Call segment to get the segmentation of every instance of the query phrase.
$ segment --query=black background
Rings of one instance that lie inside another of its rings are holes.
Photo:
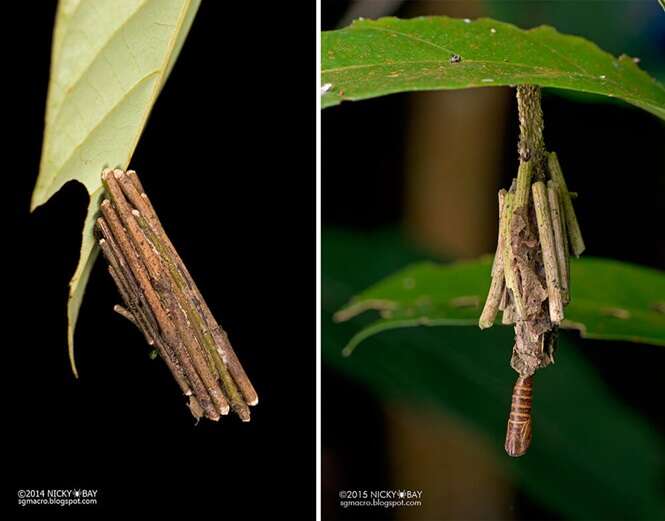
[[[138,330],[111,310],[119,298],[100,260],[91,274],[75,337],[79,381],[71,375],[66,349],[66,286],[77,264],[81,228],[88,197],[82,185],[70,182],[45,205],[29,214],[29,197],[38,173],[55,7],[54,3],[26,3],[5,19],[4,140],[3,205],[10,215],[5,219],[3,294],[9,309],[3,316],[5,417],[11,440],[2,443],[10,456],[3,470],[9,481],[7,503],[15,509],[45,511],[48,507],[18,507],[17,489],[98,489],[98,506],[55,507],[62,510],[165,513],[184,508],[195,514],[205,510],[227,519],[264,518],[266,510],[302,519],[313,518],[315,497],[315,5],[306,1],[292,12],[266,1],[256,9],[245,3],[203,2],[179,59],[156,104],[129,167],[136,169],[166,228],[221,325],[225,328],[261,399],[248,425],[231,415],[217,424],[203,420],[197,427],[163,362],[149,359],[149,350]]]

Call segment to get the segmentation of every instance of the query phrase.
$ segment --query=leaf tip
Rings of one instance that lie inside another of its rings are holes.
[[[79,375],[76,364],[74,352],[74,328],[70,322],[68,325],[68,355],[72,372],[75,378],[79,380]]]
[[[37,208],[46,202],[38,193],[37,189],[36,187],[32,194],[29,207],[30,213],[34,212]]]

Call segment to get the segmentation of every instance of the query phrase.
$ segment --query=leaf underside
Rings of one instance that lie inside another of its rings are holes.
[[[97,247],[92,231],[102,192],[100,174],[104,167],[127,168],[151,109],[175,62],[199,6],[201,0],[125,0],[121,2],[101,2],[94,0],[63,0],[59,3],[55,24],[43,146],[39,175],[33,193],[31,205],[32,210],[43,204],[68,181],[76,180],[86,186],[90,200],[83,228],[79,262],[70,284],[68,307],[68,350],[73,373],[78,376],[74,360],[73,335],[86,284],[97,254]]]
[[[562,34],[547,25],[525,31],[511,24],[484,18],[471,21],[444,17],[423,17],[406,20],[390,17],[377,20],[357,20],[346,28],[322,33],[321,82],[327,89],[320,102],[323,108],[339,104],[342,100],[361,100],[393,93],[410,91],[532,84],[616,97],[665,119],[665,87],[639,68],[635,61],[626,55],[616,58],[593,43],[580,37]]]
[[[485,257],[477,261],[443,265],[427,262],[411,265],[379,282],[356,297],[335,315],[338,321],[345,321],[365,311],[375,310],[380,312],[381,318],[356,333],[344,350],[348,354],[366,338],[386,330],[417,326],[464,325],[476,326],[490,282],[491,257]],[[571,262],[571,302],[565,309],[566,318],[561,327],[579,330],[582,336],[588,338],[629,341],[665,346],[665,274],[655,270],[610,260],[594,258],[582,258]]]

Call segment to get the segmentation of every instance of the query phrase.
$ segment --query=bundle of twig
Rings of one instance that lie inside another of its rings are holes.
[[[492,270],[492,282],[479,322],[480,329],[492,327],[498,310],[503,311],[502,320],[503,324],[514,324],[515,336],[511,365],[519,375],[514,388],[505,447],[510,456],[521,456],[527,451],[531,438],[531,414],[532,378],[535,371],[553,363],[558,327],[564,316],[564,308],[570,300],[570,275],[569,250],[578,257],[585,248],[569,192],[555,152],[545,152],[542,133],[543,123],[539,87],[526,85],[517,87],[518,110],[520,122],[519,165],[518,174],[509,190],[500,190],[499,195],[500,210],[498,243]]]
[[[184,394],[189,397],[189,408],[196,418],[205,417],[217,421],[232,408],[244,422],[250,420],[249,406],[258,404],[258,397],[229,342],[227,335],[217,323],[188,271],[163,229],[159,220],[134,171],[127,171],[106,169],[102,174],[102,181],[108,197],[101,204],[101,216],[97,219],[95,227],[101,249],[108,263],[108,270],[114,281],[125,305],[114,307],[117,312],[131,321],[140,329],[149,345],[154,346],[168,367]]]

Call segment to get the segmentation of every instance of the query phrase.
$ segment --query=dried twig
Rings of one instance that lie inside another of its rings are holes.
[[[512,247],[511,230],[513,215],[513,208],[514,194],[508,191],[504,198],[504,211],[501,220],[502,232],[504,239],[503,246],[503,260],[505,283],[509,291],[510,299],[513,303],[517,316],[523,317],[525,313],[521,290],[518,285]]]
[[[548,181],[547,193],[553,231],[558,269],[562,304],[567,305],[569,301],[569,264],[567,238],[561,216],[561,206],[559,196],[559,190],[556,183],[552,180]]]
[[[540,243],[547,285],[550,319],[553,323],[557,324],[563,320],[563,307],[561,295],[555,240],[550,209],[548,203],[547,190],[543,181],[538,181],[532,185],[532,191],[533,195],[538,227]]]
[[[501,219],[506,191],[501,189],[498,194],[499,206],[499,229],[497,241],[497,247],[491,272],[492,280],[489,292],[482,312],[479,321],[479,327],[482,329],[488,328],[492,326],[496,317],[505,289],[503,259],[502,251],[503,245],[502,223]]]
[[[570,194],[555,151],[548,154],[548,172],[554,182],[556,182],[560,191],[559,194],[563,205],[569,239],[573,254],[578,258],[585,249],[585,246]]]

